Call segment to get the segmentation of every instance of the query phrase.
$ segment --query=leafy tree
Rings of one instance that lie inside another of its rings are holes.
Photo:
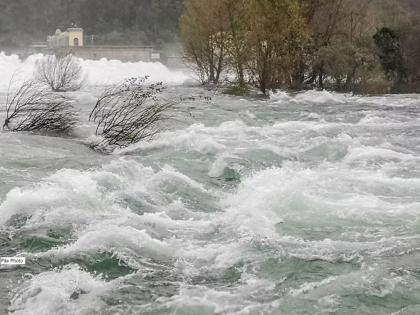
[[[390,29],[386,27],[379,30],[374,36],[375,43],[379,50],[379,57],[385,73],[389,79],[395,81],[400,82],[406,78],[406,70],[403,64],[402,48],[401,47],[400,38],[397,33]]]
[[[418,1],[404,0],[399,1],[385,0],[379,4],[380,6],[383,23],[383,27],[390,30],[394,35],[398,37],[398,43],[394,43],[399,46],[401,58],[400,67],[396,66],[397,70],[388,72],[388,78],[393,85],[393,92],[420,92],[420,43],[418,40],[418,35],[420,31],[420,24],[419,20],[420,10],[420,6]],[[384,56],[384,51],[378,47],[379,55]],[[397,66],[398,60],[393,61]],[[398,55],[397,49],[395,54]],[[390,36],[389,40],[393,40]],[[379,35],[380,28],[377,35]],[[394,57],[398,59],[398,56]]]
[[[342,65],[347,64],[349,58],[355,58],[355,63],[360,65],[356,59],[361,55],[366,55],[367,50],[371,50],[373,41],[371,37],[380,23],[375,4],[372,0],[317,0],[313,1],[305,0],[301,0],[304,12],[311,34],[311,44],[307,48],[308,57],[307,68],[308,75],[306,82],[311,85],[315,85],[320,88],[324,88],[332,76],[341,70],[340,57]],[[349,82],[360,79],[354,76],[356,72],[350,68],[348,73],[342,75],[346,76],[345,81]],[[341,54],[330,54],[338,49],[343,51],[342,47],[352,47],[349,51],[344,50]],[[330,60],[322,53],[327,53],[335,59]],[[332,68],[333,63],[338,69]]]
[[[228,34],[227,55],[228,53],[227,61],[228,65],[235,71],[240,90],[241,90],[245,87],[246,79],[247,67],[250,61],[249,46],[248,37],[249,29],[246,6],[246,0],[224,0],[223,4],[225,12],[227,16],[227,30]]]
[[[248,3],[249,38],[250,50],[253,61],[250,65],[250,69],[256,80],[257,85],[264,94],[270,89],[299,87],[300,83],[299,71],[304,52],[304,49],[307,38],[306,26],[299,3],[294,0],[283,0],[279,1],[267,0],[250,0]]]
[[[187,60],[192,62],[199,77],[203,83],[219,83],[220,78],[225,66],[227,53],[228,27],[227,17],[223,4],[223,0],[208,1],[204,0],[187,0],[185,4],[187,9],[181,19],[181,35]]]
[[[296,74],[300,72],[300,68],[304,45],[307,38],[306,26],[297,0],[283,0],[279,1],[267,0],[252,0],[244,1],[216,0],[211,2],[202,0],[186,0],[186,11],[181,20],[181,32],[187,59],[193,63],[203,82],[218,83],[224,70],[234,71],[240,84],[244,85],[246,76],[265,93],[270,89],[295,86],[301,84],[301,78]]]

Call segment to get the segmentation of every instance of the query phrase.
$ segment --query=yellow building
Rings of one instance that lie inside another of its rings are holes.
[[[63,32],[58,28],[53,36],[48,36],[46,47],[33,47],[33,49],[46,54],[51,54],[62,55],[71,54],[79,58],[87,60],[98,60],[104,58],[111,60],[119,60],[125,62],[138,62],[136,61],[153,62],[160,61],[161,59],[160,53],[154,50],[153,46],[123,45],[94,45],[92,36],[92,40],[85,43],[84,40],[84,30],[81,28],[72,27]]]
[[[69,38],[69,46],[72,47],[81,47],[84,45],[83,30],[82,28],[68,28],[67,30]]]
[[[74,47],[84,47],[83,28],[68,28],[64,33],[59,29],[57,29],[54,35],[48,37],[48,48]]]

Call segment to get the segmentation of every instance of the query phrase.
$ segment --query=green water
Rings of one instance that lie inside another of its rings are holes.
[[[311,92],[290,97],[280,94],[268,99],[242,99],[196,88],[172,87],[166,92],[169,99],[182,95],[197,95],[196,100],[180,104],[163,132],[151,142],[143,143],[108,156],[93,152],[83,143],[92,133],[92,126],[83,120],[72,137],[66,139],[37,135],[0,132],[0,256],[23,255],[27,260],[25,267],[0,267],[0,314],[175,314],[180,315],[229,314],[383,314],[420,315],[420,223],[420,97],[416,95],[373,97],[361,97]],[[75,105],[84,118],[100,88],[91,88],[71,95],[80,101]],[[212,101],[203,101],[205,95],[212,97]]]

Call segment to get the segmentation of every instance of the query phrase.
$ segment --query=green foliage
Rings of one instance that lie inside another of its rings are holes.
[[[181,19],[181,36],[184,47],[186,58],[193,64],[201,82],[214,84],[218,84],[225,65],[227,56],[228,30],[228,25],[226,12],[224,9],[224,0],[209,1],[203,0],[186,0],[185,5],[186,9],[184,14]]]
[[[246,84],[233,84],[226,88],[223,92],[225,94],[239,96],[245,96],[250,94],[252,89],[251,86],[250,86]]]
[[[377,0],[377,5],[380,9],[383,23],[376,35],[375,41],[380,59],[388,80],[392,85],[392,92],[420,92],[420,42],[418,38],[420,31],[420,2],[416,0]]]
[[[250,83],[265,93],[278,89],[325,88],[340,91],[367,93],[383,93],[391,91],[420,91],[420,43],[417,39],[420,32],[420,6],[416,0],[228,0],[185,0],[186,10],[181,22],[181,31],[187,58],[200,72],[203,83],[218,83],[223,74],[230,75],[235,72],[237,79],[237,86],[229,87],[226,92],[234,94],[243,94],[241,90],[237,88]]]
[[[219,83],[222,73],[227,71],[236,73],[239,85],[243,85],[247,81],[251,81],[264,93],[271,89],[293,86],[300,73],[305,43],[308,38],[305,23],[298,0],[283,0],[279,1],[261,0],[238,1],[234,0],[215,0],[210,2],[202,0],[186,0],[186,10],[181,19],[181,31],[186,57],[195,67],[200,78],[203,83]]]
[[[402,50],[400,42],[400,38],[397,33],[392,30],[388,28],[384,27],[377,32],[374,36],[375,43],[379,50],[379,57],[382,65],[384,69],[385,73],[390,80],[400,80],[406,76],[406,71],[403,65],[403,61]]]
[[[319,59],[323,64],[323,69],[329,80],[325,83],[325,87],[333,90],[345,92],[358,91],[363,91],[368,83],[372,81],[381,79],[383,76],[380,64],[374,50],[365,42],[361,41],[356,43],[346,42],[336,43],[323,47],[318,51]]]
[[[306,24],[301,8],[297,0],[283,0],[279,1],[265,0],[252,0],[247,2],[249,3],[249,32],[248,32],[250,51],[253,62],[250,63],[250,69],[254,76],[257,85],[264,94],[269,90],[281,88],[292,88],[300,85],[299,80],[304,53],[304,48],[308,39]]]

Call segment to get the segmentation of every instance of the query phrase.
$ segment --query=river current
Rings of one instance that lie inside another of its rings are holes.
[[[150,142],[138,144],[110,155],[103,155],[90,150],[86,144],[94,129],[85,119],[104,87],[92,85],[70,95],[82,120],[73,135],[67,138],[0,131],[0,257],[26,256],[26,265],[18,267],[0,266],[0,314],[173,314],[177,315],[248,314],[420,314],[420,95],[364,97],[312,91],[290,95],[283,93],[272,94],[271,99],[234,97],[196,87],[171,85],[165,93],[168,99],[184,98],[176,108],[164,131]]]

